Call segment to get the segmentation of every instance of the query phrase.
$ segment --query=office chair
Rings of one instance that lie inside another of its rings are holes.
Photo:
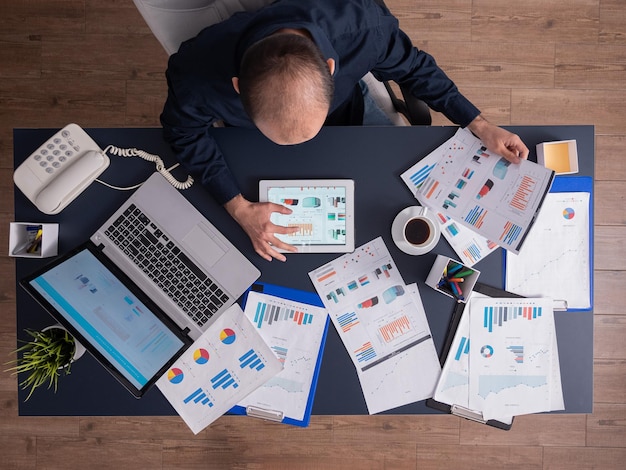
[[[152,32],[169,55],[175,53],[182,42],[196,36],[200,31],[208,26],[225,20],[235,13],[241,11],[255,11],[275,0],[133,0],[136,6]],[[394,125],[431,125],[431,119],[430,110],[424,102],[414,97],[406,90],[400,87],[402,99],[398,98],[388,82],[381,83],[369,72],[363,79],[369,88],[370,94],[378,106],[389,118]]]

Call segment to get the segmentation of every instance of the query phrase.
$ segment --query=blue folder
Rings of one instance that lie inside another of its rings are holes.
[[[594,280],[593,276],[594,264],[594,215],[593,178],[590,176],[583,176],[557,175],[553,180],[550,190],[551,193],[576,192],[586,192],[590,194],[589,209],[589,254],[590,304],[590,308],[567,308],[567,311],[589,311],[593,310],[593,288]],[[504,267],[503,268],[503,285],[506,285],[506,253],[504,253],[503,258]]]
[[[242,308],[245,308],[248,296],[248,292],[252,291],[266,294],[292,301],[323,308],[325,308],[319,296],[315,293],[260,282],[256,282],[250,288],[244,296]],[[281,421],[283,423],[302,427],[306,427],[309,423],[322,360],[330,319],[327,317],[317,358],[315,369],[303,419],[299,420],[284,416]],[[229,410],[229,414],[242,415],[248,415],[246,408],[238,405]],[[272,419],[267,416],[266,419]]]

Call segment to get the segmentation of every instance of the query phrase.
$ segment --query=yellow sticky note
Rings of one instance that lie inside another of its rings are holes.
[[[570,165],[569,145],[566,141],[561,143],[549,144],[544,147],[544,156],[545,166],[553,170],[557,173],[568,173],[572,171]]]

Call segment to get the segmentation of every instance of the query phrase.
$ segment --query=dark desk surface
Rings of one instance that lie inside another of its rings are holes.
[[[406,283],[417,282],[437,349],[441,351],[454,302],[425,285],[424,281],[437,254],[456,256],[443,237],[433,252],[415,258],[399,251],[391,239],[390,228],[394,217],[400,210],[417,202],[399,177],[401,173],[453,135],[456,127],[430,127],[346,128],[326,128],[312,141],[298,146],[284,147],[274,145],[257,132],[240,129],[215,129],[214,133],[246,197],[258,200],[258,180],[272,178],[353,178],[356,183],[356,247],[382,235]],[[73,365],[71,375],[61,378],[57,394],[42,387],[25,403],[26,392],[19,393],[21,415],[168,415],[176,414],[155,386],[140,400],[135,399],[88,354]],[[593,312],[555,312],[566,413],[587,413],[592,411],[593,375]],[[129,195],[95,183],[56,217],[41,214],[17,189],[15,193],[16,222],[59,222],[59,254],[85,241]],[[197,184],[183,193],[262,271],[261,281],[315,292],[307,273],[335,258],[338,254],[309,254],[289,255],[286,263],[264,261],[256,255],[246,235],[219,205]],[[336,331],[330,326],[313,410],[313,414],[368,414],[354,367]],[[520,135],[531,150],[531,159],[535,159],[534,146],[541,141],[577,139],[581,174],[593,176],[594,160],[594,126],[533,126],[510,128]],[[87,129],[89,133],[102,148],[109,144],[121,147],[136,147],[162,156],[168,165],[174,161],[159,128],[145,129]],[[154,165],[137,158],[112,157],[110,166],[100,178],[108,183],[123,186],[143,181],[154,169]],[[50,317],[19,287],[16,295],[18,337],[23,338],[24,328],[41,328],[51,323]],[[14,132],[15,163],[20,163],[57,130],[43,129],[19,129]],[[497,287],[503,286],[502,253],[499,249],[476,265],[481,272],[480,282]],[[422,401],[391,410],[392,414],[436,413]],[[41,265],[45,260],[18,259],[16,265],[18,280]]]

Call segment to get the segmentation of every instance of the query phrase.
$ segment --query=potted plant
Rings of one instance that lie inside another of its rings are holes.
[[[25,330],[31,339],[27,341],[19,340],[23,345],[15,351],[17,358],[7,364],[17,364],[8,370],[16,374],[24,373],[29,375],[19,384],[23,389],[31,388],[26,400],[28,400],[36,388],[48,382],[48,388],[54,387],[54,391],[57,391],[59,377],[70,373],[71,363],[84,353],[84,349],[67,330],[60,325],[56,325],[45,328],[41,331]]]

